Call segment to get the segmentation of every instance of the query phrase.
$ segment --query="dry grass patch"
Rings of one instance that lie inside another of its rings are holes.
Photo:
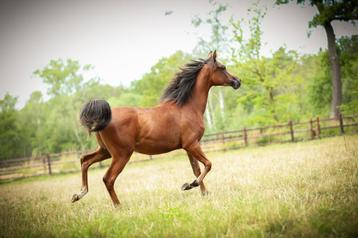
[[[289,237],[325,237],[329,236],[358,237],[358,136],[348,136],[301,143],[279,145],[208,154],[213,163],[213,168],[205,180],[210,193],[208,197],[201,198],[199,189],[184,192],[180,191],[181,184],[194,180],[188,159],[184,156],[130,164],[118,178],[115,186],[123,207],[114,210],[102,180],[104,170],[97,169],[89,171],[89,192],[79,203],[71,204],[70,197],[80,189],[80,174],[75,174],[4,184],[0,186],[0,237],[7,237],[156,237]]]

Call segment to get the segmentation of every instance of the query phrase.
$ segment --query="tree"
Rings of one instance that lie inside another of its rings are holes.
[[[184,64],[188,63],[190,59],[189,55],[186,54],[181,51],[177,51],[177,52],[168,57],[164,57],[159,60],[156,64],[151,67],[150,72],[144,74],[142,78],[133,82],[131,86],[132,88],[131,92],[140,95],[140,98],[136,97],[138,99],[137,106],[153,106],[159,102],[162,93],[165,87]],[[128,95],[127,93],[127,97],[135,99],[135,95]]]
[[[40,91],[35,91],[30,95],[30,99],[26,103],[24,107],[18,112],[19,116],[18,117],[18,124],[21,131],[26,139],[26,143],[24,148],[25,152],[25,156],[30,156],[38,154],[38,151],[41,151],[39,147],[43,146],[43,141],[41,140],[39,135],[42,133],[43,127],[46,122],[46,114],[45,109],[46,105],[44,102],[42,94]]]
[[[243,20],[232,20],[233,34],[235,40],[232,45],[233,49],[233,64],[230,68],[234,74],[242,78],[244,86],[240,90],[240,96],[237,100],[237,107],[236,111],[242,119],[240,123],[245,126],[262,125],[267,125],[290,120],[299,120],[302,115],[304,105],[298,102],[302,101],[304,91],[304,80],[297,71],[299,67],[299,57],[296,52],[282,47],[277,50],[269,57],[261,55],[262,41],[262,35],[261,22],[265,15],[265,11],[255,5],[248,10],[252,17],[247,22]],[[244,34],[243,25],[249,25],[249,34]]]
[[[0,100],[0,160],[23,156],[23,139],[22,134],[17,125],[18,114],[15,107],[17,100],[17,98],[10,95],[6,94],[3,99]]]
[[[310,111],[314,112],[312,116],[320,115],[326,117],[330,112],[330,104],[332,100],[332,82],[330,76],[330,71],[328,55],[328,51],[320,51],[316,54],[308,55],[301,56],[300,73],[306,81],[306,85],[307,91],[306,98],[308,99]]]
[[[354,0],[332,1],[334,0],[308,0],[311,5],[317,8],[319,13],[313,17],[309,24],[309,27],[315,27],[319,25],[324,27],[327,36],[329,57],[330,61],[331,68],[332,90],[331,116],[337,118],[340,112],[339,108],[342,103],[342,90],[341,73],[339,56],[337,53],[336,39],[335,35],[334,30],[331,23],[335,20],[344,21],[349,21],[358,20],[358,1]],[[285,4],[289,2],[289,0],[277,0],[276,3],[279,4]],[[297,0],[297,4],[304,4],[306,0]]]
[[[308,107],[312,108],[315,113],[322,116],[327,116],[330,110],[329,106],[332,100],[332,95],[331,91],[332,87],[332,82],[330,76],[330,72],[328,51],[320,51],[315,54],[305,55],[301,57],[300,75],[306,80],[305,84],[308,92],[307,96],[309,103]],[[337,48],[341,66],[342,88],[342,104],[340,108],[341,112],[346,115],[358,113],[358,56],[356,52],[358,52],[358,35],[348,37],[342,37],[337,40]]]
[[[79,122],[79,113],[84,103],[90,99],[97,98],[107,99],[115,94],[113,87],[100,84],[98,76],[85,79],[85,75],[91,75],[92,65],[81,66],[79,62],[71,59],[64,60],[58,59],[52,60],[43,68],[35,71],[34,74],[42,79],[44,83],[48,85],[48,94],[50,98],[45,104],[42,110],[45,115],[45,119],[41,125],[40,129],[36,136],[37,145],[32,148],[38,153],[49,152],[60,152],[66,150],[71,150],[78,149],[85,150],[92,144],[91,140],[81,126]],[[26,106],[31,107],[30,102]]]
[[[44,83],[48,85],[48,95],[54,97],[60,95],[70,95],[76,92],[80,91],[85,82],[83,74],[90,71],[94,67],[90,65],[86,65],[82,67],[78,61],[70,59],[65,60],[61,59],[57,59],[55,60],[51,60],[43,69],[39,69],[34,72],[34,75],[42,79]],[[91,81],[95,81],[94,77]]]
[[[208,14],[208,16],[202,17],[197,16],[192,19],[192,23],[194,27],[198,27],[204,24],[209,25],[211,30],[211,34],[209,39],[203,39],[201,36],[194,50],[194,55],[199,55],[206,56],[210,51],[217,50],[220,55],[220,61],[226,62],[230,55],[230,49],[229,47],[231,38],[228,35],[228,26],[223,22],[222,16],[225,12],[228,5],[220,4],[214,1],[209,1],[213,8]],[[208,124],[209,130],[214,129],[215,126],[222,130],[224,129],[224,121],[226,116],[225,113],[226,109],[225,104],[225,92],[222,88],[218,87],[213,89],[209,95],[207,106],[205,113],[205,117]]]
[[[358,35],[348,37],[343,37],[338,40],[338,53],[340,57],[341,61],[342,71],[342,81],[343,99],[343,103],[341,107],[342,113],[349,114],[354,114],[358,113],[358,53],[357,55],[358,49]]]

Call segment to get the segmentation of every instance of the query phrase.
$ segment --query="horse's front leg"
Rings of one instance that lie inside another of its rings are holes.
[[[203,183],[203,180],[207,174],[211,169],[212,163],[207,159],[200,146],[199,142],[195,142],[195,143],[188,147],[183,149],[187,150],[188,155],[190,155],[199,161],[204,165],[204,169],[201,173],[199,167],[199,174],[197,175],[197,179],[196,179],[191,183],[186,183],[182,186],[182,190],[187,190],[191,189],[200,185],[202,189],[202,193],[204,188],[205,195],[207,193],[205,187]],[[196,172],[193,173],[198,173],[196,168]],[[194,164],[193,170],[194,170],[195,164]],[[192,166],[193,166],[193,165],[191,162]]]
[[[199,177],[201,173],[200,167],[197,159],[188,152],[187,153],[194,175],[197,177]],[[208,191],[207,191],[203,181],[199,184],[201,192],[201,193],[203,196],[208,194]],[[182,189],[184,190],[188,190],[190,186],[186,185],[185,186],[183,185]]]
[[[79,200],[85,195],[87,194],[88,190],[88,168],[93,164],[97,162],[102,161],[111,157],[111,156],[107,150],[103,148],[99,147],[96,151],[85,155],[81,157],[81,162],[82,182],[82,186],[81,190],[79,194],[74,194],[72,198],[72,202],[75,202]]]

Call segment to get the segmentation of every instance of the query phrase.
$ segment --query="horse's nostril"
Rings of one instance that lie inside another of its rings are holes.
[[[235,89],[238,89],[239,88],[241,84],[240,81],[235,78],[232,80],[232,82],[231,86]]]

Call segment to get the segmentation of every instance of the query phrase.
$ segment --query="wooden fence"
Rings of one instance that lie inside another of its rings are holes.
[[[341,116],[337,119],[333,119],[329,118],[321,119],[318,117],[307,121],[295,123],[291,121],[287,122],[289,123],[256,128],[245,128],[240,130],[223,132],[205,135],[201,141],[202,147],[204,151],[222,150],[229,149],[236,149],[252,145],[260,145],[258,146],[274,143],[279,143],[294,142],[317,139],[345,134],[354,134],[358,133],[358,115],[346,116]]]
[[[229,131],[205,135],[201,141],[202,148],[205,152],[237,149],[253,145],[260,146],[273,143],[277,143],[296,142],[306,140],[312,140],[327,137],[345,134],[358,134],[358,115],[340,116],[338,120],[327,118],[323,119],[317,118],[302,122],[295,123],[291,121],[285,124],[275,125],[257,128],[246,128],[239,130]],[[6,160],[0,161],[0,181],[9,180],[20,178],[47,174],[50,175],[60,173],[65,173],[79,171],[80,167],[79,157],[85,152],[72,151],[74,152],[69,152],[54,154],[49,154],[37,157]],[[135,153],[130,162],[133,162],[153,159],[168,156],[166,155],[159,155],[151,156]],[[96,166],[102,167],[104,163],[100,163]],[[173,155],[178,152],[172,152]]]

